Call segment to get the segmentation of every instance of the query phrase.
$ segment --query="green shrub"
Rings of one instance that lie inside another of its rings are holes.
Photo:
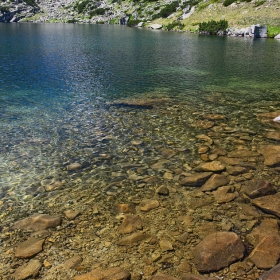
[[[170,23],[165,26],[165,29],[169,30],[178,29],[176,30],[181,30],[183,29],[185,25],[183,24],[179,21],[174,21]]]
[[[232,2],[233,4],[235,0],[225,0],[223,3],[224,6],[226,7],[232,4]]]
[[[9,12],[9,7],[3,6],[1,8],[0,6],[0,11],[3,13]]]
[[[35,2],[34,0],[24,0],[24,1],[27,5],[32,6],[38,7],[38,6]]]
[[[138,25],[138,23],[142,21],[135,19],[129,19],[128,23],[127,24],[128,27],[133,27],[137,25]]]
[[[92,10],[89,14],[89,16],[92,17],[98,15],[104,15],[107,10],[108,12],[109,8],[98,8],[94,10]]]
[[[78,21],[74,19],[69,19],[71,20],[67,20],[67,23],[76,23]]]
[[[277,35],[280,34],[280,26],[270,26],[266,27],[268,28],[267,34],[269,38],[273,38]]]
[[[90,2],[90,0],[85,0],[81,2],[76,4],[74,7],[74,9],[78,11],[79,14],[84,12],[87,6]]]
[[[179,3],[177,2],[172,2],[172,3],[165,6],[161,10],[158,14],[154,15],[153,19],[160,17],[165,18],[166,18],[170,15],[176,11],[176,9],[179,5]]]
[[[218,34],[216,33],[219,31],[225,31],[228,27],[228,22],[226,20],[222,20],[218,21],[210,20],[212,21],[199,23],[199,32],[207,32],[212,35]]]
[[[257,7],[262,5],[267,1],[265,0],[260,0],[254,3],[256,4],[253,6]]]

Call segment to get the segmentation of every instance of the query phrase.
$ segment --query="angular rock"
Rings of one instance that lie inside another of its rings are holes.
[[[160,273],[158,274],[157,274],[150,279],[153,280],[179,280],[179,278],[178,278],[164,274]]]
[[[266,236],[262,238],[262,239],[249,256],[249,259],[260,269],[267,269],[271,268],[276,265],[280,257],[280,237],[269,235],[271,236]]]
[[[161,29],[162,27],[162,25],[160,24],[151,24],[150,27],[152,29]]]
[[[64,213],[68,220],[72,220],[76,218],[80,213],[79,211],[68,210],[64,212]]]
[[[275,215],[278,217],[280,217],[280,193],[278,193],[273,195],[269,195],[262,197],[256,198],[251,201],[253,204],[254,205],[260,208],[264,211]]]
[[[15,251],[15,257],[20,258],[30,258],[34,256],[43,250],[43,244],[45,240],[46,239],[41,239],[33,238],[33,237],[19,244]]]
[[[134,233],[130,235],[123,238],[116,243],[119,245],[124,246],[128,246],[132,245],[137,244],[145,240],[151,239],[153,235],[141,233]]]
[[[257,151],[263,155],[265,159],[264,164],[271,167],[280,165],[280,146],[278,145],[261,145]]]
[[[280,278],[280,264],[277,265],[268,271],[264,272],[260,277],[259,280],[279,280]]]
[[[174,249],[171,242],[170,241],[166,239],[163,239],[159,241],[159,243],[160,247],[163,252],[168,251],[172,251]]]
[[[17,268],[13,276],[14,276],[14,280],[22,280],[26,279],[30,277],[34,277],[34,278],[38,275],[42,265],[40,261],[35,259],[32,259],[27,263]]]
[[[227,172],[231,175],[236,176],[240,174],[246,173],[248,170],[248,168],[241,166],[228,166],[227,168]]]
[[[269,139],[279,141],[280,139],[280,132],[276,131],[272,132],[268,132],[265,136]]]
[[[243,192],[248,196],[251,198],[255,198],[268,195],[275,194],[276,192],[276,191],[273,187],[270,182],[263,180],[250,180],[252,181],[248,181],[244,187],[242,187],[242,192]]]
[[[83,259],[78,255],[76,255],[72,257],[71,258],[66,260],[63,265],[66,270],[67,268],[67,270],[75,268],[77,266],[82,263]]]
[[[126,270],[121,268],[115,267],[114,268],[102,269],[97,269],[90,272],[89,273],[74,277],[74,280],[129,280],[131,276],[129,272]]]
[[[217,189],[218,187],[227,185],[230,181],[229,178],[223,175],[217,174],[215,174],[211,176],[201,188],[200,190],[203,191],[211,191]]]
[[[233,186],[223,186],[225,187],[220,187],[215,191],[213,191],[213,196],[214,194],[215,200],[219,203],[226,203],[231,201],[238,197],[238,192],[235,191]]]
[[[29,217],[26,218],[16,222],[12,227],[12,229],[16,229],[29,230],[37,231],[44,230],[50,228],[55,227],[61,224],[62,220],[61,217],[55,217],[45,214],[36,214],[36,215]]]
[[[159,202],[156,200],[145,200],[141,203],[143,204],[140,208],[141,211],[147,212],[158,207],[159,207]]]
[[[135,214],[136,212],[135,204],[131,203],[123,204],[118,204],[120,203],[116,204],[115,204],[114,208],[115,212],[119,214],[120,213],[128,213]]]
[[[221,172],[225,170],[227,168],[219,161],[214,161],[210,162],[202,163],[195,168],[195,171],[204,172]]]
[[[217,278],[215,277],[209,277],[201,275],[191,274],[183,274],[181,278],[183,280],[217,280]]]
[[[203,172],[205,173],[190,174],[190,176],[183,178],[180,182],[181,185],[190,186],[194,186],[198,187],[202,186],[213,173],[211,172]]]
[[[177,151],[172,150],[164,148],[162,149],[161,150],[161,154],[163,158],[167,158],[168,159],[172,157],[177,154]]]
[[[134,215],[125,215],[122,223],[119,228],[119,233],[123,234],[126,233],[130,233],[138,229],[141,230],[143,227],[143,223],[142,219],[138,216]]]
[[[164,165],[171,162],[169,161],[171,160],[163,159],[161,160],[160,160],[156,163],[155,163],[152,165],[151,166],[152,169],[158,170],[163,169]]]
[[[188,239],[189,235],[187,232],[186,232],[182,234],[177,237],[176,236],[176,240],[184,244],[185,244]]]
[[[165,186],[161,186],[156,189],[156,193],[160,195],[165,195],[165,196],[169,195],[169,189]]]
[[[244,251],[245,249],[243,244],[239,237],[233,232],[217,232],[211,234],[206,237],[196,246],[194,250],[195,262],[196,269],[200,272],[204,272],[217,271],[229,265],[235,261],[243,257]]]
[[[240,158],[245,157],[256,157],[261,155],[259,153],[244,149],[236,149],[238,150],[234,150],[228,153],[228,155],[227,155],[229,158],[234,157]]]

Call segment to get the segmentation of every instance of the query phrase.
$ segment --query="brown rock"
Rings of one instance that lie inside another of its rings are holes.
[[[167,158],[168,159],[172,157],[177,154],[177,151],[172,150],[164,148],[161,149],[161,154],[163,158]]]
[[[70,171],[75,171],[81,169],[82,169],[82,165],[81,164],[76,162],[77,163],[73,163],[67,166],[67,170]]]
[[[264,272],[260,277],[259,280],[279,280],[280,278],[280,264],[277,265],[268,271]]]
[[[72,257],[71,258],[66,260],[63,265],[65,269],[68,269],[66,270],[72,269],[76,267],[80,264],[81,264],[83,260],[79,255],[76,255]]]
[[[32,276],[33,277],[35,278],[39,273],[40,270],[42,266],[41,262],[38,260],[34,259],[32,260],[31,260],[27,263],[17,268],[14,274],[14,279],[17,280],[23,280],[28,278]]]
[[[276,166],[280,164],[280,146],[278,145],[261,145],[257,151],[263,155],[265,159],[264,164],[268,166]]]
[[[221,172],[225,170],[227,168],[219,161],[214,161],[210,162],[202,163],[195,168],[196,171],[203,172]]]
[[[251,198],[255,198],[268,195],[275,194],[276,192],[276,191],[272,186],[270,182],[263,180],[252,180],[248,182],[247,182],[245,186],[242,189],[242,190],[245,194]]]
[[[269,195],[262,197],[256,198],[252,200],[253,205],[255,205],[260,208],[266,212],[273,214],[279,217],[280,217],[280,193],[278,193],[273,195]]]
[[[61,224],[62,220],[61,217],[53,217],[49,215],[45,214],[37,214],[35,215],[16,222],[12,227],[12,229],[16,229],[29,230],[37,231],[44,230],[50,228],[55,227]]]
[[[30,258],[34,256],[43,250],[43,247],[42,247],[45,240],[46,239],[41,239],[33,238],[33,237],[19,244],[15,251],[15,257],[20,258]]]
[[[271,236],[266,236],[262,238],[262,239],[256,247],[251,253],[249,256],[250,260],[260,269],[267,269],[271,268],[276,265],[280,257],[280,238],[276,236],[273,236],[269,235]]]
[[[229,265],[235,261],[243,257],[244,251],[244,245],[240,239],[235,233],[231,232],[218,232],[210,234],[206,237],[195,247],[194,252],[196,269],[200,272],[205,272],[216,271]]]
[[[208,136],[204,134],[199,134],[201,135],[197,135],[196,138],[200,139],[199,140],[207,142],[210,146],[211,145],[213,144],[213,140]]]
[[[142,211],[147,212],[158,207],[159,207],[159,202],[156,200],[145,200],[142,202],[143,206],[139,209]]]
[[[131,275],[130,274],[129,272],[124,269],[115,267],[116,268],[101,269],[97,269],[90,272],[86,274],[74,277],[74,280],[129,280]]]
[[[263,238],[267,236],[275,236],[279,238],[280,238],[279,231],[278,221],[275,219],[267,218],[262,221],[260,225],[254,228],[253,229],[246,237],[250,244],[252,244],[255,248]]]
[[[209,277],[201,275],[189,274],[183,274],[181,278],[183,280],[217,280],[217,278],[215,277]]]
[[[215,123],[213,121],[203,120],[199,120],[201,121],[197,121],[193,123],[193,126],[200,127],[198,128],[204,129],[208,129],[214,126]]]
[[[228,166],[227,168],[227,172],[231,175],[236,176],[240,174],[246,173],[248,170],[248,168],[241,166]]]
[[[278,141],[280,140],[280,132],[278,131],[274,131],[272,132],[268,132],[265,136],[269,139],[275,140]]]
[[[115,204],[114,208],[115,212],[119,214],[120,213],[129,213],[134,214],[136,213],[136,209],[134,204],[132,203],[122,204],[116,203],[118,204]]]
[[[211,172],[202,172],[204,173],[190,174],[190,176],[186,177],[180,181],[180,184],[183,185],[190,186],[194,186],[198,187],[202,186],[213,173]]]
[[[177,237],[176,236],[176,240],[184,244],[185,244],[188,239],[189,234],[186,232],[183,233]]]
[[[239,158],[246,157],[256,157],[261,155],[259,153],[244,149],[236,149],[238,150],[234,150],[230,152],[229,152],[227,156],[230,158],[232,157],[236,158],[235,157]]]
[[[209,146],[202,146],[198,147],[198,154],[204,154],[209,151]]]
[[[169,195],[169,189],[165,186],[161,186],[156,189],[156,193],[160,195],[167,195],[165,196]]]
[[[143,228],[143,223],[142,219],[138,216],[130,215],[125,215],[122,223],[119,228],[119,233],[123,234],[126,233],[130,233],[138,229],[140,229],[139,230]]]
[[[217,174],[215,174],[211,176],[201,188],[200,190],[203,191],[211,191],[217,189],[218,187],[227,185],[230,181],[229,178],[223,175]]]
[[[72,220],[76,218],[80,213],[79,211],[68,210],[64,212],[64,213],[68,220]]]
[[[171,162],[169,161],[171,160],[163,159],[161,160],[160,160],[156,163],[155,163],[152,165],[151,166],[152,169],[158,170],[163,169],[164,165]]]
[[[151,280],[179,280],[179,278],[178,278],[164,274],[160,273],[156,275],[151,278]]]
[[[132,245],[137,244],[145,240],[151,239],[153,235],[141,233],[134,233],[130,235],[123,238],[116,243],[119,245],[124,246],[128,246]]]
[[[219,203],[226,203],[231,201],[238,197],[238,192],[235,191],[233,186],[223,186],[225,187],[220,187],[215,191],[213,191],[213,196],[214,194],[215,200]]]
[[[159,243],[160,247],[163,252],[166,251],[172,251],[173,249],[172,243],[168,240],[167,239],[163,239],[159,241]]]
[[[203,115],[203,118],[210,120],[222,120],[226,119],[225,115],[219,114],[207,114]]]

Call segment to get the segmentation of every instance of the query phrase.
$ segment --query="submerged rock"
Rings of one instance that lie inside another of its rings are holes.
[[[217,174],[215,174],[211,176],[201,188],[200,190],[203,191],[211,191],[217,189],[219,187],[227,185],[230,181],[229,178],[223,175]]]
[[[279,280],[280,278],[280,264],[277,265],[271,269],[265,272],[260,276],[259,280]]]
[[[143,228],[143,223],[142,219],[138,216],[134,215],[125,215],[122,223],[119,228],[119,233],[123,234],[126,233],[130,233],[138,229],[140,229],[139,230]]]
[[[38,260],[35,259],[31,260],[27,263],[17,268],[13,276],[15,280],[22,280],[26,279],[30,277],[34,277],[34,278],[38,275],[40,270],[42,266],[41,262]]]
[[[198,187],[202,186],[213,173],[211,172],[202,172],[204,173],[190,174],[190,176],[183,178],[180,182],[181,185],[188,186],[193,186]]]
[[[258,150],[264,157],[265,159],[264,164],[271,167],[273,166],[280,165],[280,146],[278,145],[261,145]]]
[[[280,193],[278,193],[274,195],[269,195],[262,197],[256,198],[252,200],[253,205],[254,205],[260,208],[266,212],[276,215],[278,217],[280,217]]]
[[[245,194],[251,198],[255,198],[267,195],[275,194],[276,192],[276,191],[272,186],[270,182],[263,180],[252,180],[248,182],[247,182],[243,188],[242,189],[242,190]]]
[[[196,269],[200,272],[207,272],[216,271],[229,265],[235,261],[243,257],[245,248],[241,240],[235,233],[231,232],[218,232],[210,234],[206,237],[196,246],[194,250],[195,262]]]
[[[43,244],[45,240],[46,239],[40,239],[31,237],[27,240],[19,244],[15,251],[15,257],[20,258],[30,258],[34,256],[43,250]]]
[[[225,170],[227,168],[219,161],[214,161],[210,162],[202,163],[195,168],[196,171],[209,172],[221,172]]]

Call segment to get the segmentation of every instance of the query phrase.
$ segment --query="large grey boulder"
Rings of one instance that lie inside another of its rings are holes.
[[[280,34],[279,34],[275,36],[274,39],[280,39]]]

